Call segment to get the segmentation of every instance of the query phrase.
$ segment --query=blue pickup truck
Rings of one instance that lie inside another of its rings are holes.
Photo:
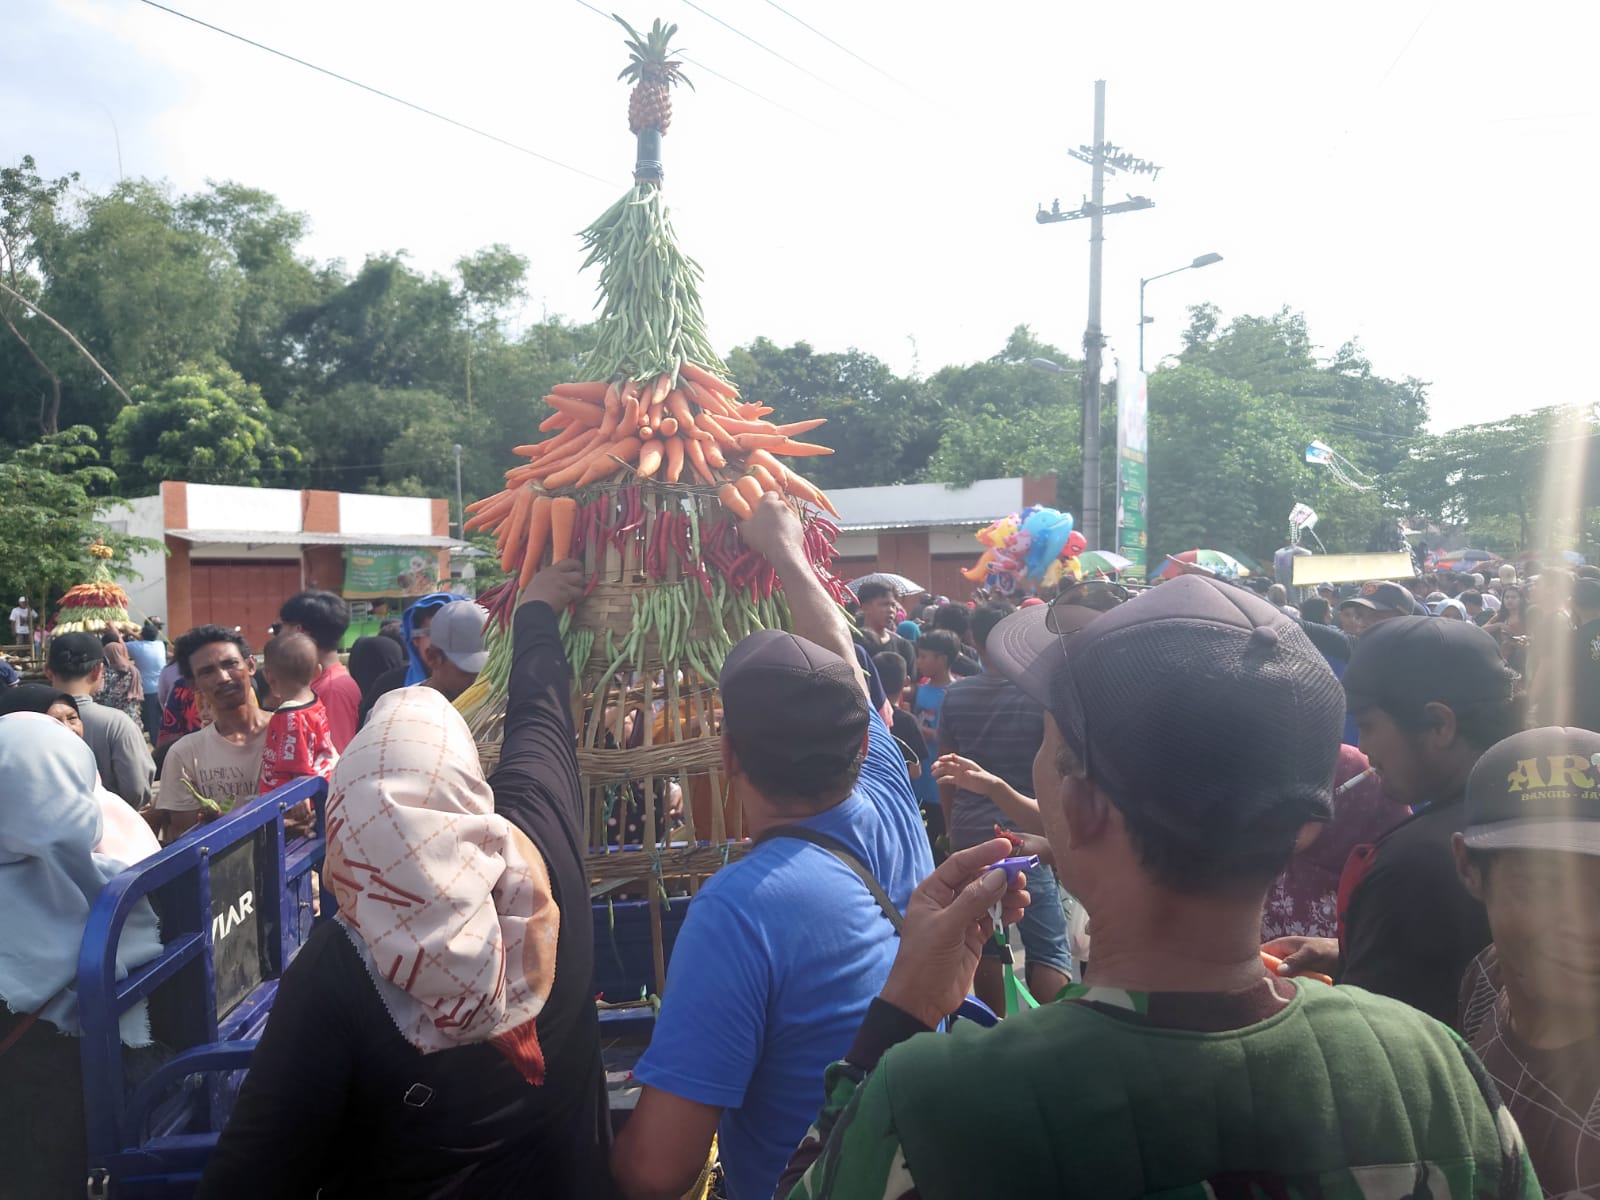
[[[103,889],[89,916],[78,964],[83,1080],[86,1101],[89,1197],[178,1199],[192,1195],[235,1099],[283,972],[318,923],[330,919],[337,908],[333,893],[320,888],[317,872],[326,850],[321,817],[327,785],[315,778],[292,782],[261,802],[214,822],[116,877]],[[601,1005],[615,1110],[629,1107],[628,1065],[648,1040],[654,1009],[639,999],[650,986],[652,963],[646,902],[615,902],[596,905],[596,991],[614,1003]],[[128,915],[144,900],[156,908],[164,944],[160,955],[120,980],[116,976],[116,947]],[[141,1002],[148,1006],[153,1034],[167,1056],[153,1071],[126,1059],[119,1035],[118,1017]],[[308,798],[317,806],[316,832],[310,838],[286,838],[282,814]],[[669,948],[688,900],[670,902],[663,926]]]

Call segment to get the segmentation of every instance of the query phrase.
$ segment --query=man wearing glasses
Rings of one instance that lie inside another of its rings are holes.
[[[211,723],[173,743],[164,760],[153,825],[163,840],[170,843],[199,822],[210,820],[255,797],[270,713],[257,706],[252,688],[256,662],[241,634],[210,624],[193,629],[178,639],[175,648],[181,674],[192,682],[202,709],[212,715]]]

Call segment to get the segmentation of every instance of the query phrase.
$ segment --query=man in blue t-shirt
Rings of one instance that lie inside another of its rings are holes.
[[[850,630],[806,560],[800,525],[787,505],[768,496],[740,528],[745,541],[770,559],[782,584],[796,632],[764,631],[744,639],[729,654],[721,674],[723,766],[756,844],[746,856],[716,873],[693,900],[673,950],[669,979],[651,1044],[633,1072],[643,1091],[612,1152],[613,1174],[628,1198],[681,1196],[697,1178],[716,1134],[731,1200],[766,1200],[821,1103],[824,1068],[845,1053],[868,1005],[886,980],[897,944],[892,925],[865,882],[832,850],[791,836],[760,840],[767,830],[793,825],[836,841],[868,871],[902,913],[915,886],[933,869],[931,855],[897,744],[869,702],[865,677],[855,666]]]

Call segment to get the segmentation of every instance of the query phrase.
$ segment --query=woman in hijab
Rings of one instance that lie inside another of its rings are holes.
[[[139,728],[143,728],[143,714],[142,709],[144,694],[140,673],[128,654],[126,646],[119,636],[109,635],[104,641],[106,661],[102,686],[94,699],[99,703],[125,712]]]
[[[18,713],[31,713],[48,716],[71,730],[81,738],[84,732],[82,722],[75,702],[72,696],[51,686],[29,683],[0,692],[0,716]]]
[[[337,917],[317,928],[281,980],[265,1031],[200,1189],[200,1197],[561,1197],[604,1195],[609,1127],[592,994],[593,932],[581,847],[582,806],[569,704],[570,681],[554,613],[582,594],[579,565],[569,561],[540,575],[518,614],[502,758],[491,791],[466,723],[439,691],[404,687],[383,697],[338,762],[329,787],[325,876],[340,905]]]
[[[397,641],[381,635],[358,637],[349,650],[347,668],[365,697],[380,675],[399,666],[405,659],[405,652]]]
[[[75,987],[79,950],[91,906],[106,883],[138,857],[136,830],[130,843],[109,834],[103,817],[108,807],[101,795],[143,824],[128,806],[99,787],[94,757],[83,740],[46,717],[24,711],[0,718],[0,775],[8,784],[0,811],[0,998],[0,1194],[31,1198],[82,1197],[87,1170],[84,1103],[80,1061],[82,1030]],[[155,914],[143,903],[128,918],[117,952],[118,978],[154,958],[162,949]],[[157,1059],[143,1004],[124,1014],[120,1029],[123,1046],[152,1048],[130,1057],[134,1075]]]
[[[421,597],[404,611],[401,627],[407,660],[404,665],[398,664],[384,671],[375,679],[370,688],[364,687],[359,720],[364,724],[378,699],[389,692],[402,687],[410,687],[425,681],[430,675],[419,646],[428,639],[427,629],[438,610],[461,597],[447,592],[436,592]]]

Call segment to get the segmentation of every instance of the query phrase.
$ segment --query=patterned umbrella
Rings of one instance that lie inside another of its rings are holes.
[[[1196,573],[1196,568],[1202,573],[1233,578],[1249,574],[1248,568],[1230,555],[1211,549],[1196,549],[1168,556],[1166,564],[1156,577],[1163,580],[1170,579],[1185,573]]]
[[[852,592],[858,592],[861,586],[868,583],[881,583],[889,586],[897,597],[917,595],[927,590],[921,585],[902,575],[891,573],[878,572],[869,574],[851,581],[848,585]]]
[[[1131,564],[1131,560],[1108,551],[1086,551],[1078,556],[1078,561],[1085,577],[1100,574],[1115,574],[1127,569]]]

